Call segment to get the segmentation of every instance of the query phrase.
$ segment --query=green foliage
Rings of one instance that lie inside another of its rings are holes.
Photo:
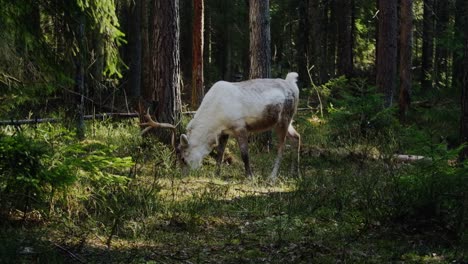
[[[90,26],[98,31],[100,35],[99,38],[103,40],[104,44],[104,49],[106,53],[105,62],[106,67],[103,73],[109,76],[117,75],[120,79],[122,76],[119,70],[120,60],[118,48],[121,44],[126,43],[124,38],[125,34],[119,29],[119,21],[116,12],[116,5],[114,0],[77,0],[77,4],[81,11],[85,12],[92,22]],[[79,52],[85,52],[84,50]]]
[[[17,208],[28,211],[32,209],[43,209],[53,207],[55,202],[66,203],[68,202],[59,198],[73,193],[84,198],[83,194],[75,193],[71,187],[78,183],[101,192],[108,192],[109,188],[122,187],[128,180],[124,173],[134,164],[130,157],[116,157],[110,154],[116,149],[112,146],[93,141],[84,141],[80,142],[73,140],[73,135],[62,129],[54,130],[52,126],[37,130],[35,135],[20,133],[10,135],[2,134],[0,138],[0,187],[3,194],[2,203],[5,208]]]
[[[329,115],[329,120],[328,122],[330,134],[329,135],[338,145],[343,143],[347,145],[362,144],[378,144],[382,141],[392,141],[392,136],[398,129],[398,123],[395,117],[395,109],[391,108],[383,108],[382,103],[382,95],[376,92],[376,88],[367,84],[364,80],[358,79],[354,79],[347,82],[341,78],[340,79],[331,81],[331,84],[324,84],[325,90],[330,90],[332,97],[329,98],[330,104],[328,109]]]

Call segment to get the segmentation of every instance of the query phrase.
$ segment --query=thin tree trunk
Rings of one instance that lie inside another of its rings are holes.
[[[351,77],[353,70],[353,56],[352,52],[353,44],[352,28],[353,30],[352,19],[353,1],[347,0],[337,0],[337,22],[338,42],[337,67],[337,71],[338,75],[344,75],[347,77]]]
[[[320,0],[309,0],[309,10],[311,21],[311,25],[310,29],[311,31],[310,35],[311,35],[310,61],[308,66],[311,70],[310,74],[315,84],[321,84],[322,82],[320,74],[320,67],[322,66],[321,61],[321,42],[322,44],[321,38],[323,37],[321,33],[321,26],[323,22],[322,18]]]
[[[299,14],[298,37],[297,35],[298,43],[297,41],[298,47],[297,58],[299,78],[299,87],[301,88],[306,87],[307,82],[308,78],[307,67],[307,63],[309,55],[308,53],[309,39],[309,19],[308,4],[309,0],[299,0],[299,4],[298,8]]]
[[[141,39],[142,55],[141,66],[142,70],[141,71],[142,75],[141,80],[141,97],[146,101],[150,102],[154,100],[153,88],[151,84],[152,63],[151,62],[152,50],[150,49],[149,30],[149,20],[150,14],[148,4],[148,0],[141,0]]]
[[[129,48],[129,55],[130,59],[129,66],[129,82],[127,86],[127,94],[131,97],[136,97],[140,96],[141,91],[142,65],[142,43],[141,18],[142,17],[140,3],[147,0],[134,0],[134,2],[130,5],[129,20],[130,37],[128,42]]]
[[[434,42],[434,0],[423,0],[424,7],[423,24],[423,46],[422,50],[421,81],[421,86],[423,91],[428,91],[432,88],[433,72],[432,74],[433,68]]]
[[[445,86],[447,79],[448,50],[447,48],[446,41],[449,19],[449,3],[445,0],[436,0],[436,29],[435,27],[436,36],[435,59],[436,57],[434,68],[434,84],[438,87]]]
[[[379,26],[377,63],[377,70],[376,83],[379,90],[384,96],[384,107],[390,107],[392,104],[393,96],[396,84],[397,56],[397,1],[379,0]]]
[[[463,84],[463,67],[459,66],[463,64],[463,58],[464,52],[463,48],[459,48],[459,45],[455,45],[455,49],[453,51],[452,76],[452,85],[455,89],[456,92],[461,91]],[[464,35],[463,33],[467,25],[464,19],[466,15],[464,10],[465,0],[456,0],[454,32],[453,33],[454,43],[458,44],[459,43],[463,43],[464,39]]]
[[[400,120],[404,120],[410,105],[410,94],[412,82],[412,45],[413,39],[412,35],[413,27],[413,0],[401,0],[400,3],[400,63],[399,67],[400,75],[400,87],[399,104]]]
[[[464,34],[464,52],[463,75],[462,89],[461,100],[461,110],[460,131],[460,144],[468,144],[468,29],[465,27]],[[460,160],[463,161],[468,159],[468,146],[465,146],[463,150],[460,153]],[[464,23],[468,24],[468,3],[465,1],[463,11],[464,9]]]
[[[85,60],[85,18],[84,14],[80,14],[79,21],[77,27],[77,34],[79,46],[79,50],[76,58],[75,59],[75,86],[77,101],[77,109],[75,117],[77,132],[76,131],[77,138],[81,140],[85,138],[84,108],[85,88],[85,66],[84,68]]]
[[[193,32],[192,60],[192,106],[195,110],[199,105],[204,96],[203,77],[203,54],[204,40],[203,36],[204,28],[204,0],[194,0]]]

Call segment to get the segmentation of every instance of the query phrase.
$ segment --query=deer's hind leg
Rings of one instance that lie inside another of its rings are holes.
[[[275,160],[273,170],[270,176],[270,179],[274,181],[276,180],[278,173],[284,150],[284,145],[288,129],[289,122],[282,122],[275,127],[275,131],[277,135],[278,139],[278,145],[277,156]]]
[[[225,149],[229,138],[229,135],[225,134],[221,134],[218,141],[217,152],[216,162],[217,164],[216,173],[219,177],[221,170],[221,166],[223,161]]]

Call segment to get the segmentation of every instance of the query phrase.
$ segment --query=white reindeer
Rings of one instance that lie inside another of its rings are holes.
[[[214,84],[205,96],[193,119],[189,123],[187,127],[187,134],[181,134],[178,150],[182,163],[192,169],[200,168],[203,158],[207,155],[216,147],[218,156],[217,161],[218,173],[222,162],[224,152],[229,136],[233,137],[237,140],[247,176],[253,176],[249,161],[248,146],[249,133],[266,131],[274,129],[278,138],[278,150],[272,173],[270,177],[274,180],[277,176],[281,162],[286,136],[297,140],[298,161],[299,159],[300,136],[291,124],[297,109],[299,98],[299,90],[296,83],[298,75],[295,71],[287,74],[286,79],[256,79],[240,82],[232,82],[220,81]],[[157,123],[147,114],[148,123],[141,124],[148,126],[142,133],[154,127],[170,127],[170,125]]]

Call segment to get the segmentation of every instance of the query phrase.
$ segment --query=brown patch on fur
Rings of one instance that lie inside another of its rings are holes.
[[[268,130],[275,126],[278,122],[280,118],[282,107],[282,106],[278,104],[276,105],[268,105],[265,109],[262,114],[262,118],[254,122],[246,124],[246,127],[249,132],[259,132]]]

